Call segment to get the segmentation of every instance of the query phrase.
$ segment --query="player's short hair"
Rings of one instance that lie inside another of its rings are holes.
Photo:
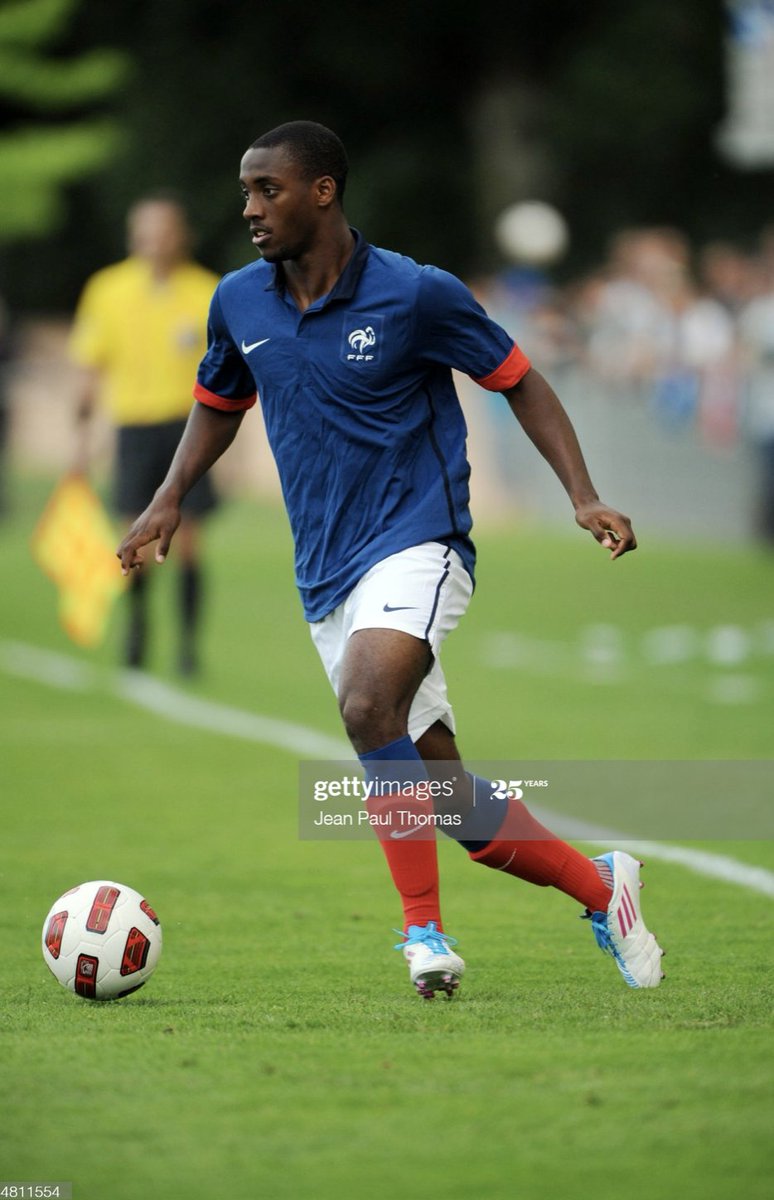
[[[282,147],[300,170],[304,178],[310,181],[326,175],[331,176],[336,184],[338,202],[342,201],[345,189],[349,166],[346,151],[339,137],[327,127],[312,121],[298,120],[282,124],[257,138],[252,144],[252,149]]]

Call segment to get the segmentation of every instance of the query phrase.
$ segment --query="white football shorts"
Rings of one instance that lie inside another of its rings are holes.
[[[453,712],[448,699],[446,682],[440,663],[440,649],[445,638],[456,626],[467,608],[473,591],[472,581],[457,551],[439,542],[427,542],[391,555],[370,568],[343,602],[319,622],[310,623],[310,632],[336,696],[348,639],[356,631],[368,628],[398,629],[430,644],[433,656],[433,663],[415,695],[409,714],[408,733],[415,742],[435,721],[440,720],[454,733],[455,727]]]

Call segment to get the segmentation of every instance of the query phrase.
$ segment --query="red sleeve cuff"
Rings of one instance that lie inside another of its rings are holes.
[[[509,354],[500,366],[485,377],[473,380],[478,384],[488,390],[495,391],[500,391],[510,388],[519,382],[531,367],[531,362],[515,343]]]
[[[249,397],[241,399],[228,399],[211,392],[198,382],[194,385],[193,394],[196,400],[206,405],[220,410],[233,412],[244,411],[252,407],[256,402],[257,397],[256,393]]]

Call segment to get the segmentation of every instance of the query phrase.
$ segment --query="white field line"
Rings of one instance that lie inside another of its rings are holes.
[[[530,803],[530,811],[551,830],[564,838],[590,842],[596,845],[627,850],[635,856],[678,864],[696,873],[731,883],[735,883],[774,899],[774,873],[765,868],[743,863],[729,856],[663,842],[633,838],[625,833],[589,823]]]
[[[175,723],[268,745],[310,758],[350,759],[354,755],[349,743],[324,734],[302,725],[263,716],[188,694],[147,674],[128,670],[114,672],[110,689],[115,695]]]
[[[0,668],[7,674],[71,691],[105,691],[174,723],[268,745],[308,757],[347,759],[352,757],[352,749],[348,742],[318,732],[305,726],[262,716],[186,693],[148,674],[126,670],[101,670],[72,657],[19,642],[1,641],[0,646]]]
[[[481,641],[481,660],[492,670],[510,670],[545,677],[561,676],[592,685],[616,685],[631,679],[635,670],[654,672],[663,688],[679,694],[689,694],[715,705],[753,705],[769,698],[768,673],[760,671],[774,655],[774,621],[763,621],[749,629],[729,625],[703,630],[685,625],[655,627],[639,635],[626,635],[616,625],[596,624],[583,627],[572,641],[549,640],[510,630],[488,632]],[[699,677],[686,677],[670,669],[687,664],[701,670]]]
[[[352,749],[346,742],[298,724],[267,717],[190,695],[149,675],[138,672],[101,670],[72,657],[16,641],[0,641],[0,670],[9,675],[69,691],[103,691],[175,723],[289,751],[293,755],[305,758],[351,759]],[[625,833],[601,827],[531,804],[534,815],[563,837],[626,849],[644,857],[678,864],[696,873],[713,878],[774,898],[774,871],[744,863],[727,856],[671,844],[631,838]]]

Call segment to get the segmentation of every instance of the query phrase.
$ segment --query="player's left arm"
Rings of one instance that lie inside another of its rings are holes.
[[[637,542],[629,518],[601,501],[591,481],[575,431],[568,415],[554,391],[539,372],[531,367],[516,384],[503,391],[511,409],[527,435],[555,472],[565,489],[574,507],[576,523],[589,530],[600,544],[611,551],[611,560],[637,547]]]

